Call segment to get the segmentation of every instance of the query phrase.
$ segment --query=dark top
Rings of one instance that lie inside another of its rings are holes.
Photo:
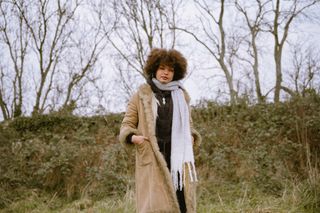
[[[173,109],[173,105],[171,95],[171,91],[163,91],[159,89],[151,82],[150,84],[153,91],[158,101],[158,106],[156,124],[156,135],[160,151],[163,155],[165,159],[169,169],[170,171],[170,167],[171,145],[171,133],[172,125]]]

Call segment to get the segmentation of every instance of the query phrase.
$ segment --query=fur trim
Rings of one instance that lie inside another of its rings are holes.
[[[152,105],[153,119],[156,120],[158,115],[157,113],[158,109],[159,102],[156,98],[154,93],[152,93]]]
[[[199,146],[201,144],[202,140],[202,138],[199,132],[196,130],[192,128],[191,127],[191,131],[193,138],[194,136],[194,141],[195,145]]]
[[[148,126],[150,138],[149,139],[156,158],[160,165],[160,169],[161,169],[166,180],[168,190],[170,190],[171,199],[169,199],[175,202],[171,205],[179,209],[179,206],[175,191],[173,185],[171,175],[164,158],[160,151],[157,141],[155,131],[155,125],[156,123],[154,118],[154,114],[155,114],[152,110],[152,101],[153,93],[149,85],[146,84],[142,86],[141,87],[139,95],[144,106],[146,119],[146,122]]]
[[[125,146],[125,148],[132,148],[133,146],[133,144],[131,144],[127,143],[127,136],[131,134],[140,135],[139,131],[136,129],[128,127],[124,127],[123,129],[122,127],[121,133],[119,135],[119,140],[121,144]]]

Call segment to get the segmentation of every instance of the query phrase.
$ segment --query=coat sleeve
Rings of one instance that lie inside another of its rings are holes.
[[[133,134],[135,135],[139,135],[139,131],[137,130],[138,122],[139,122],[138,115],[138,94],[136,93],[137,94],[133,95],[127,106],[127,109],[123,120],[121,124],[119,138],[120,143],[124,145],[127,148],[133,147],[133,144],[129,143],[127,143],[127,138],[128,136]]]

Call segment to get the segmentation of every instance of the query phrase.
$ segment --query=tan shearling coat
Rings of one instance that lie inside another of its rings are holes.
[[[159,149],[155,132],[156,100],[151,88],[148,84],[145,84],[140,87],[138,91],[131,99],[127,107],[126,113],[121,125],[119,138],[120,142],[128,148],[134,148],[136,151],[136,164],[135,175],[137,212],[142,213],[180,213],[179,206],[170,173],[165,160]],[[192,213],[196,212],[196,183],[190,181],[190,177],[186,177],[184,190],[185,194],[185,200],[188,213]],[[127,136],[132,133],[138,135],[142,135],[148,138],[144,143],[137,145],[127,143],[126,140]],[[192,128],[192,121],[190,115],[191,131],[194,138],[194,144],[200,144],[201,137],[197,131]],[[187,102],[189,103],[190,99],[186,91],[184,91]]]

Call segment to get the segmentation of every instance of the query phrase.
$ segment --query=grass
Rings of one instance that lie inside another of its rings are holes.
[[[311,104],[305,104],[305,108],[293,105],[269,106],[238,109],[233,112],[227,107],[213,106],[196,111],[195,124],[203,137],[203,144],[196,152],[197,167],[200,179],[198,187],[198,213],[307,213],[320,212],[320,177],[318,156],[320,151],[319,140],[319,107],[310,108]],[[133,185],[134,151],[129,156],[117,141],[117,137],[122,116],[118,115],[114,117],[108,117],[107,122],[94,118],[75,122],[73,118],[45,117],[46,118],[17,119],[10,127],[0,128],[1,145],[0,150],[0,212],[13,213],[46,212],[50,213],[71,212],[135,212]],[[14,146],[17,141],[23,141],[23,148]],[[69,129],[65,128],[65,123],[71,124]],[[60,192],[47,193],[51,190]],[[53,173],[50,168],[55,169]]]
[[[37,194],[31,190],[29,196],[24,199],[11,204],[5,209],[0,210],[0,212],[7,213],[69,213],[86,212],[91,213],[106,212],[115,213],[119,212],[124,213],[129,213],[134,212],[134,204],[132,194],[130,199],[127,195],[121,199],[119,198],[110,198],[98,201],[94,201],[86,197],[70,202],[51,194]]]
[[[315,203],[310,209],[310,196],[305,195],[312,191],[308,182],[300,183],[288,182],[286,187],[280,196],[268,194],[263,192],[249,183],[243,183],[231,185],[229,184],[222,184],[216,187],[215,192],[210,194],[203,187],[198,190],[198,208],[197,212],[202,213],[290,213],[311,213],[319,211],[319,207]],[[60,213],[75,213],[79,212],[96,213],[103,212],[118,213],[128,213],[135,212],[134,201],[134,192],[130,191],[122,197],[112,197],[96,201],[86,197],[70,202],[56,196],[56,194],[41,193],[37,191],[30,190],[26,195],[25,199],[13,203],[5,209],[0,210],[0,212],[13,213]]]

